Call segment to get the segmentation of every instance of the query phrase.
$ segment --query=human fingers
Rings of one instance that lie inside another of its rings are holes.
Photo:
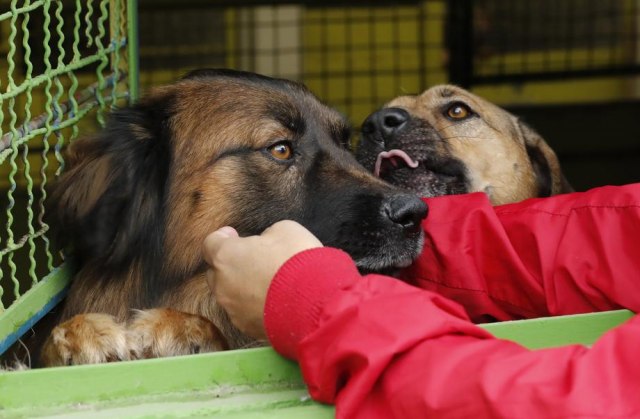
[[[224,240],[234,237],[239,237],[237,231],[233,227],[225,226],[209,234],[205,239],[203,246],[203,255],[206,262],[211,265],[214,256],[218,251]]]
[[[283,242],[287,244],[298,251],[316,247],[323,247],[322,243],[308,230],[300,224],[291,220],[284,220],[275,223],[264,231],[261,235],[261,237],[277,242]]]

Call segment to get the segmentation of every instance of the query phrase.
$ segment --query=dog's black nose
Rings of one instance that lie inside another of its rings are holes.
[[[409,113],[405,109],[391,107],[393,108],[385,108],[375,112],[368,117],[364,122],[362,128],[362,132],[365,134],[371,134],[375,132],[382,134],[383,139],[387,139],[397,132],[406,124],[410,117]]]
[[[389,220],[403,228],[406,233],[414,233],[419,230],[421,221],[427,216],[428,208],[426,204],[414,194],[401,194],[394,195],[386,199],[383,203],[383,211]]]

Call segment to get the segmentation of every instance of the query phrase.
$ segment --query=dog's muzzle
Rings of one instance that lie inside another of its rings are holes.
[[[428,211],[428,207],[423,201],[413,194],[402,194],[392,196],[383,201],[382,206],[383,215],[390,221],[402,230],[406,236],[417,234],[415,233],[419,232],[421,222],[427,215]]]

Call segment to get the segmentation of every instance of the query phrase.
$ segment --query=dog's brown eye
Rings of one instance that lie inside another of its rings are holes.
[[[293,151],[291,145],[287,142],[280,142],[269,147],[268,149],[271,155],[275,158],[281,160],[286,160],[290,159],[293,155]]]
[[[465,105],[460,103],[456,103],[448,108],[447,113],[446,113],[449,118],[457,120],[465,119],[471,115],[471,111],[469,107]]]

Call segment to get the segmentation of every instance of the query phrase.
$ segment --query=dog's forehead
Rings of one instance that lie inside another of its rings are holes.
[[[336,138],[346,124],[344,118],[336,111],[324,105],[304,86],[294,82],[264,77],[252,78],[218,76],[216,77],[198,77],[184,80],[176,86],[177,100],[171,126],[175,136],[176,156],[190,159],[195,155],[216,155],[227,149],[241,147],[254,149],[264,147],[277,140],[302,138],[306,133],[319,134],[318,138]]]
[[[257,77],[246,77],[242,75],[237,77],[224,76],[212,77],[205,77],[186,80],[182,96],[184,105],[191,107],[199,103],[216,112],[233,113],[237,118],[250,119],[268,117],[281,122],[286,126],[293,125],[303,119],[317,119],[328,124],[343,119],[339,113],[323,104],[302,84],[292,81],[261,76]]]
[[[440,110],[448,104],[459,102],[465,103],[475,111],[485,113],[489,115],[500,115],[501,119],[511,115],[507,111],[488,101],[483,98],[455,85],[438,85],[430,88],[418,95],[412,96],[401,96],[388,103],[385,107],[401,107],[416,115],[420,115],[431,114],[433,111]]]
[[[460,101],[472,107],[494,107],[491,103],[472,93],[457,86],[449,85],[438,85],[427,90],[417,97],[417,101],[424,107],[431,108],[446,104]]]

